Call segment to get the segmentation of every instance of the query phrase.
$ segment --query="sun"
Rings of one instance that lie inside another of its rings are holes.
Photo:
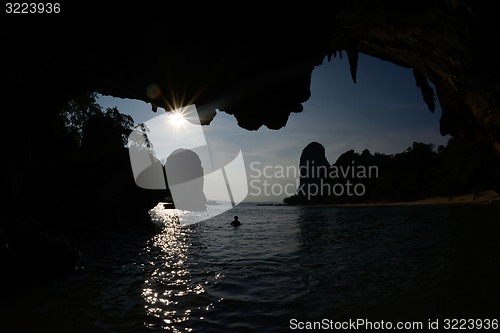
[[[182,127],[185,123],[186,120],[185,119],[183,114],[179,112],[174,112],[170,117],[170,122],[173,126],[177,128]]]

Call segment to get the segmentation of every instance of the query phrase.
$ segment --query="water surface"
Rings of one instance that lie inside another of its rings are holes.
[[[308,320],[362,318],[390,321],[405,320],[426,320],[439,317],[476,318],[498,315],[500,308],[500,260],[499,206],[494,205],[337,208],[285,206],[261,206],[243,204],[227,212],[203,222],[182,227],[171,214],[187,218],[179,212],[160,210],[153,215],[160,228],[151,239],[135,233],[118,233],[109,240],[88,246],[83,269],[77,273],[60,277],[50,282],[38,282],[33,271],[33,285],[27,285],[3,300],[0,318],[6,327],[15,327],[17,332],[279,332],[288,331],[291,319]],[[229,225],[236,214],[243,224],[236,228]]]

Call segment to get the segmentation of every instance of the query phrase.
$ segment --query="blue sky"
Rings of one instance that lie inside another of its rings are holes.
[[[248,131],[238,127],[235,117],[219,111],[210,126],[203,126],[206,138],[210,142],[231,142],[241,147],[249,179],[255,179],[258,173],[256,169],[278,170],[282,166],[298,166],[301,151],[309,142],[316,141],[325,146],[326,156],[330,163],[334,163],[340,154],[351,149],[360,152],[366,148],[373,153],[377,152],[391,154],[401,152],[411,146],[414,141],[418,141],[438,145],[446,143],[450,136],[442,137],[439,132],[439,121],[441,110],[438,102],[434,114],[428,110],[415,83],[411,69],[399,67],[391,63],[360,54],[358,66],[357,83],[352,82],[346,55],[342,60],[338,56],[329,62],[325,59],[322,65],[316,67],[312,75],[311,98],[303,104],[305,110],[301,113],[291,114],[286,127],[279,130],[270,130],[263,126],[258,131]],[[150,105],[140,101],[101,96],[98,101],[104,108],[117,106],[121,113],[130,114],[138,124],[159,115],[152,112]],[[267,181],[282,185],[281,195],[273,196],[270,190],[264,196],[263,179],[256,181],[247,198],[248,201],[279,201],[286,196],[283,186],[296,181],[291,177],[283,177],[279,176]],[[277,184],[274,193],[280,193],[279,188]],[[261,193],[257,190],[257,186],[261,186]],[[254,167],[248,168],[252,162]]]

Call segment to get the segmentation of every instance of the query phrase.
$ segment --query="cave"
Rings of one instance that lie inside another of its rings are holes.
[[[64,223],[74,203],[84,209],[74,220],[97,219],[94,226],[100,230],[130,220],[125,225],[135,229],[134,221],[145,219],[144,213],[163,194],[140,191],[128,177],[128,170],[105,170],[100,178],[91,180],[102,185],[96,195],[94,188],[85,187],[87,178],[74,176],[96,171],[81,163],[79,170],[67,170],[65,161],[73,157],[61,130],[59,111],[68,100],[83,93],[94,92],[102,95],[143,101],[150,104],[152,117],[162,109],[169,111],[190,104],[202,105],[198,111],[204,124],[209,127],[216,110],[233,116],[242,130],[254,131],[264,126],[272,130],[284,129],[291,114],[303,112],[303,103],[309,100],[312,71],[325,60],[347,59],[353,84],[357,82],[359,54],[371,56],[412,70],[417,85],[428,108],[425,112],[435,112],[437,103],[441,106],[440,135],[458,138],[473,147],[482,146],[500,154],[500,91],[497,36],[497,19],[493,4],[463,0],[418,1],[370,0],[314,2],[281,4],[261,1],[248,3],[210,2],[100,4],[95,6],[64,2],[59,13],[16,14],[3,12],[0,25],[3,39],[2,88],[2,111],[4,139],[2,183],[6,197],[0,205],[4,214],[0,226],[1,259],[7,269],[20,269],[5,260],[8,235],[27,230],[15,243],[22,243],[45,235],[32,220],[38,219],[52,228],[66,230]],[[34,264],[49,261],[55,271],[69,269],[77,255],[66,243],[44,239],[39,242],[46,248],[31,260]],[[65,193],[77,193],[81,190],[84,194],[76,204]],[[109,162],[126,160],[128,156],[116,155]],[[78,227],[69,233],[79,233]]]
[[[7,139],[19,145],[6,147],[6,158],[11,159],[22,149],[28,152],[16,161],[23,165],[47,159],[50,155],[40,142],[55,140],[52,129],[58,126],[57,112],[68,99],[83,92],[93,91],[103,95],[140,100],[151,104],[152,115],[160,108],[172,110],[182,105],[192,104],[203,105],[204,124],[209,124],[217,109],[234,116],[242,129],[255,130],[263,126],[275,130],[285,127],[290,114],[301,112],[310,95],[311,72],[326,58],[348,57],[353,82],[356,82],[358,54],[363,53],[413,70],[415,80],[430,111],[434,112],[438,100],[442,110],[440,125],[441,134],[460,138],[471,144],[487,145],[499,152],[500,124],[498,109],[497,55],[499,50],[495,45],[495,21],[492,8],[467,1],[413,1],[403,6],[394,1],[336,1],[328,5],[316,3],[279,5],[262,2],[238,6],[221,2],[192,5],[188,3],[155,7],[145,6],[104,4],[96,8],[65,4],[60,12],[42,15],[4,14],[2,18],[2,33],[5,38],[4,64],[3,113]],[[16,174],[3,180],[10,192],[7,207],[15,202],[30,174],[29,168],[4,165],[3,174]]]
[[[242,129],[254,130],[264,125],[275,130],[285,126],[290,113],[302,111],[301,103],[308,100],[311,70],[326,57],[344,56],[349,59],[353,81],[356,82],[357,56],[361,52],[414,70],[416,81],[431,112],[436,97],[442,106],[441,133],[481,141],[496,146],[498,141],[496,63],[497,49],[494,44],[494,20],[491,8],[466,1],[412,2],[403,6],[394,1],[337,1],[327,6],[319,4],[272,5],[261,2],[241,7],[222,3],[173,5],[157,8],[129,5],[103,5],[96,9],[66,4],[60,14],[33,17],[8,15],[3,16],[3,34],[6,38],[4,76],[7,83],[4,95],[18,114],[30,115],[37,127],[50,122],[50,113],[58,104],[81,91],[93,91],[117,97],[138,99],[151,103],[153,112],[158,106],[168,110],[189,102],[219,109],[235,116]],[[10,121],[20,120],[13,114],[8,114]],[[430,87],[429,81],[436,87],[436,92]]]

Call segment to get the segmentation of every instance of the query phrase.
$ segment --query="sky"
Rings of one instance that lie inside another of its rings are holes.
[[[350,73],[347,57],[341,59],[337,56],[329,62],[326,58],[321,65],[316,67],[312,74],[310,99],[303,104],[304,110],[300,113],[292,113],[285,127],[278,130],[270,130],[263,125],[258,131],[250,131],[240,128],[233,116],[219,111],[209,126],[202,126],[206,140],[216,147],[218,143],[230,142],[240,147],[246,168],[249,189],[245,201],[279,201],[294,193],[297,184],[296,173],[302,149],[312,141],[320,142],[325,148],[327,161],[332,165],[343,152],[353,149],[357,152],[367,149],[372,153],[394,154],[404,151],[416,141],[444,146],[450,137],[439,135],[440,106],[437,102],[435,113],[431,113],[422,99],[420,91],[417,87],[411,70],[360,53],[357,76],[357,83],[353,83]],[[159,115],[162,109],[153,114],[150,104],[140,101],[116,98],[109,96],[99,96],[98,103],[105,108],[116,106],[122,113],[132,115],[136,124],[147,121]]]

